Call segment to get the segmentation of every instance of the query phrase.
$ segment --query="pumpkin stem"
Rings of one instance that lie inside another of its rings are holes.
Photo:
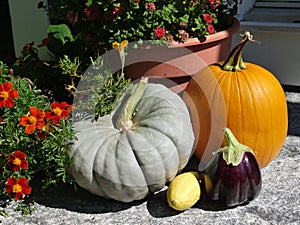
[[[142,77],[138,84],[131,95],[128,99],[124,105],[122,109],[119,117],[117,121],[117,126],[121,131],[125,131],[129,130],[132,126],[133,125],[132,118],[134,112],[138,103],[141,99],[146,88],[148,84],[148,78],[144,77]]]
[[[253,150],[249,147],[238,142],[238,141],[235,137],[232,132],[229,128],[224,128],[224,130],[223,130],[227,145],[225,147],[221,148],[215,152],[215,154],[220,152],[223,153],[223,158],[226,162],[228,166],[230,163],[234,166],[238,166],[241,162],[244,154],[246,152],[250,152],[253,154],[254,154]]]
[[[246,68],[246,67],[242,59],[242,51],[245,45],[248,41],[259,43],[258,41],[253,40],[253,35],[251,35],[249,31],[246,31],[243,35],[242,34],[243,38],[235,47],[230,53],[229,56],[222,66],[222,69],[228,71],[239,71]]]

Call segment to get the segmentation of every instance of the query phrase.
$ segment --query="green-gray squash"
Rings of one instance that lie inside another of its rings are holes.
[[[69,154],[73,161],[70,170],[77,184],[84,188],[93,194],[113,199],[124,202],[128,202],[145,198],[148,194],[160,190],[166,183],[171,181],[186,165],[193,152],[194,136],[189,113],[185,104],[180,97],[161,84],[156,84],[148,83],[147,78],[143,78],[135,87],[129,98],[125,98],[113,113],[102,117],[95,121],[84,120],[73,124],[76,132],[75,142],[72,146]]]

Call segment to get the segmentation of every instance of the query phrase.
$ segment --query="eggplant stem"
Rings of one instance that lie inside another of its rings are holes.
[[[226,146],[217,150],[215,153],[222,153],[223,158],[227,164],[227,165],[231,164],[234,166],[238,166],[241,162],[243,158],[245,152],[249,152],[253,154],[254,155],[255,154],[253,150],[249,147],[238,142],[238,141],[229,128],[224,128],[223,130],[226,141]]]

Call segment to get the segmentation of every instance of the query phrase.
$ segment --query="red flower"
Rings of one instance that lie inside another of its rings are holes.
[[[43,131],[39,132],[38,131],[37,135],[40,140],[45,140],[47,135],[47,132]]]
[[[163,28],[158,26],[154,31],[154,36],[158,38],[163,38],[165,36],[166,32],[167,31]]]
[[[60,102],[62,103],[57,102],[53,102],[51,105],[52,111],[50,112],[46,112],[46,119],[48,120],[52,120],[53,118],[53,123],[56,124],[58,124],[61,118],[67,118],[69,114],[72,110],[72,106],[67,104],[66,102]]]
[[[99,16],[100,12],[98,6],[95,4],[93,4],[88,7],[84,9],[84,12],[87,18],[87,19],[92,20],[96,20]]]
[[[50,37],[45,38],[43,39],[41,44],[38,45],[38,47],[49,46],[50,42],[51,44],[51,39],[53,38]]]
[[[22,53],[23,52],[29,52],[33,50],[34,42],[30,42],[32,43],[26,43],[23,47]]]
[[[30,110],[30,116],[25,115],[21,117],[20,121],[20,125],[22,126],[26,126],[25,131],[26,134],[31,134],[37,129],[39,130],[43,128],[45,124],[44,117],[45,119],[45,115],[43,110],[39,110],[38,108],[34,107],[30,107],[29,112]]]
[[[24,169],[24,170],[28,168],[28,162],[24,159],[26,158],[26,154],[18,150],[14,152],[13,155],[10,155],[8,156],[9,162],[8,164],[10,168],[11,168],[15,171],[18,171],[20,169]]]
[[[17,179],[13,177],[9,177],[6,182],[6,192],[12,196],[17,200],[22,200],[26,194],[28,194],[27,195],[31,193],[31,188],[32,187],[28,186],[28,180],[25,178],[21,178]]]
[[[213,19],[211,15],[209,14],[204,14],[203,16],[205,21],[210,24],[213,22]]]
[[[141,1],[139,0],[133,0],[133,2],[139,3]]]
[[[145,9],[148,11],[155,11],[156,7],[154,3],[152,2],[148,3],[145,4]]]
[[[207,27],[207,32],[208,30],[209,34],[213,34],[215,31],[214,26],[211,24],[210,23]]]
[[[0,84],[0,108],[4,107],[2,106],[7,106],[5,107],[10,108],[14,106],[14,102],[13,99],[18,97],[18,91],[16,89],[12,89],[12,84],[8,82],[4,82],[4,84]]]

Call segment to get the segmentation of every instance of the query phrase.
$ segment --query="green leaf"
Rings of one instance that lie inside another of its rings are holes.
[[[69,28],[66,24],[59,24],[57,25],[49,25],[47,32],[54,37],[54,38],[59,40],[64,44],[69,41],[74,41],[73,35],[72,34]]]
[[[93,1],[94,0],[88,0],[86,3],[87,8],[88,7],[92,5]]]
[[[189,15],[186,14],[180,18],[180,22],[181,21],[185,23],[188,23],[189,21]]]

